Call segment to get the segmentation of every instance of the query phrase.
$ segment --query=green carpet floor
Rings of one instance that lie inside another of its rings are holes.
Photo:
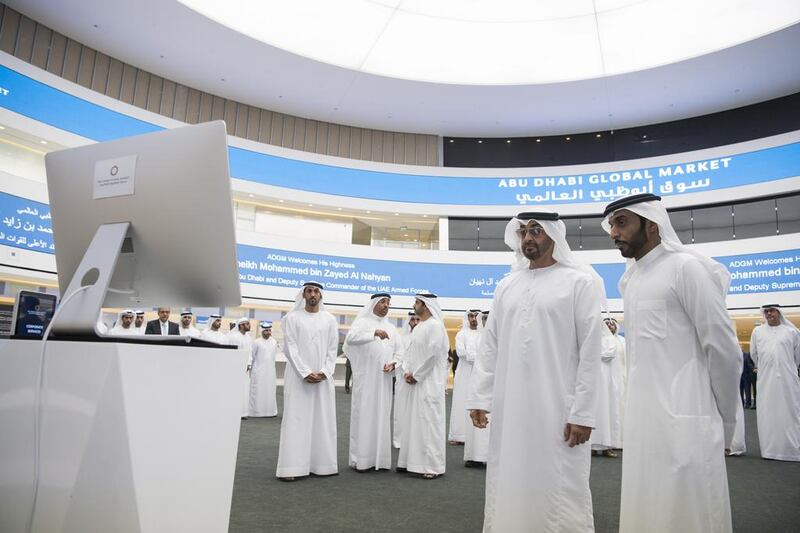
[[[281,418],[252,418],[242,422],[230,523],[231,532],[421,532],[479,532],[482,527],[485,470],[463,467],[463,447],[447,445],[447,474],[441,478],[428,482],[408,474],[385,472],[357,473],[349,468],[347,462],[349,431],[350,396],[337,387],[338,454],[340,475],[336,476],[304,478],[292,483],[280,482],[275,476]],[[747,455],[727,459],[734,531],[738,533],[800,533],[800,464],[762,460],[759,456],[755,411],[746,410]],[[620,494],[621,460],[594,456],[592,460],[591,484],[596,532],[617,532]],[[282,392],[279,388],[279,413],[282,409]]]

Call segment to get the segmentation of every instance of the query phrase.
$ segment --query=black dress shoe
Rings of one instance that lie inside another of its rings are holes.
[[[398,473],[406,473],[407,471],[407,469],[402,467],[396,467],[395,470]]]

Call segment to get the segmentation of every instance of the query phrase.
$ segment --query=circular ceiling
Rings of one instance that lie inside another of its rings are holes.
[[[355,71],[404,80],[463,85],[528,85],[575,81],[634,72],[674,63],[734,46],[800,22],[800,3],[796,0],[370,0],[305,0],[279,1],[229,0],[178,0],[191,9],[239,33],[300,56]]]

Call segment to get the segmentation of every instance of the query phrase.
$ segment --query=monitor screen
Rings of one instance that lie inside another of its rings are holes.
[[[17,298],[13,318],[14,318],[13,337],[17,339],[42,339],[45,331],[55,311],[56,305],[56,295],[26,291],[20,291]]]

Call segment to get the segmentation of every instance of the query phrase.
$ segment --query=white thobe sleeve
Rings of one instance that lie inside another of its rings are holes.
[[[758,357],[757,340],[757,336],[758,326],[752,330],[750,341],[750,354],[752,361],[753,359],[754,368],[758,368]]]
[[[707,358],[712,391],[715,397],[718,410],[723,420],[726,449],[730,447],[736,425],[737,404],[741,401],[739,395],[739,385],[743,362],[740,348],[727,311],[724,298],[715,283],[710,283],[708,271],[698,260],[686,261],[678,270],[676,284],[678,298],[695,329],[697,337]]]
[[[390,332],[390,338],[393,343],[393,349],[392,358],[389,362],[395,364],[395,368],[402,366],[404,353],[404,345],[402,336],[399,334],[394,332]]]
[[[573,304],[575,311],[574,315],[576,335],[578,346],[578,362],[574,393],[574,400],[567,419],[567,423],[590,427],[594,427],[595,421],[596,397],[600,378],[601,327],[605,327],[600,318],[601,302],[600,295],[594,281],[588,277],[576,284]]]
[[[800,367],[800,333],[796,330],[792,330],[793,345],[794,359],[796,367]]]
[[[293,318],[290,316],[284,321],[286,347],[285,354],[290,363],[302,378],[306,377],[312,372],[303,360],[300,354],[299,340],[297,337],[297,333]]]
[[[330,318],[330,323],[326,355],[324,361],[321,371],[326,375],[329,380],[333,380],[335,371],[336,360],[338,353],[338,342],[339,338],[338,330],[338,326],[335,319],[332,315]]]
[[[474,341],[467,344],[466,349],[466,357],[468,361],[474,363],[477,357],[480,341],[480,336],[475,343]]]
[[[459,358],[463,357],[467,358],[467,350],[466,335],[463,329],[456,334],[455,341],[455,347],[456,353]]]
[[[346,337],[345,343],[354,346],[366,344],[375,340],[375,329],[374,325],[366,320],[360,320],[353,323]]]
[[[611,361],[616,358],[617,345],[615,340],[613,336],[610,337],[602,334],[602,341],[601,360],[605,362]]]
[[[426,338],[424,340],[424,344],[425,358],[417,368],[411,371],[413,378],[418,381],[422,380],[432,371],[441,355],[439,339],[437,333],[439,332],[431,331],[426,331]]]
[[[492,305],[492,311],[487,321],[481,340],[470,379],[470,388],[465,406],[467,410],[478,409],[490,412],[492,408],[493,393],[497,355],[497,323],[503,319],[502,310],[498,296],[502,293],[503,283],[497,289]]]

